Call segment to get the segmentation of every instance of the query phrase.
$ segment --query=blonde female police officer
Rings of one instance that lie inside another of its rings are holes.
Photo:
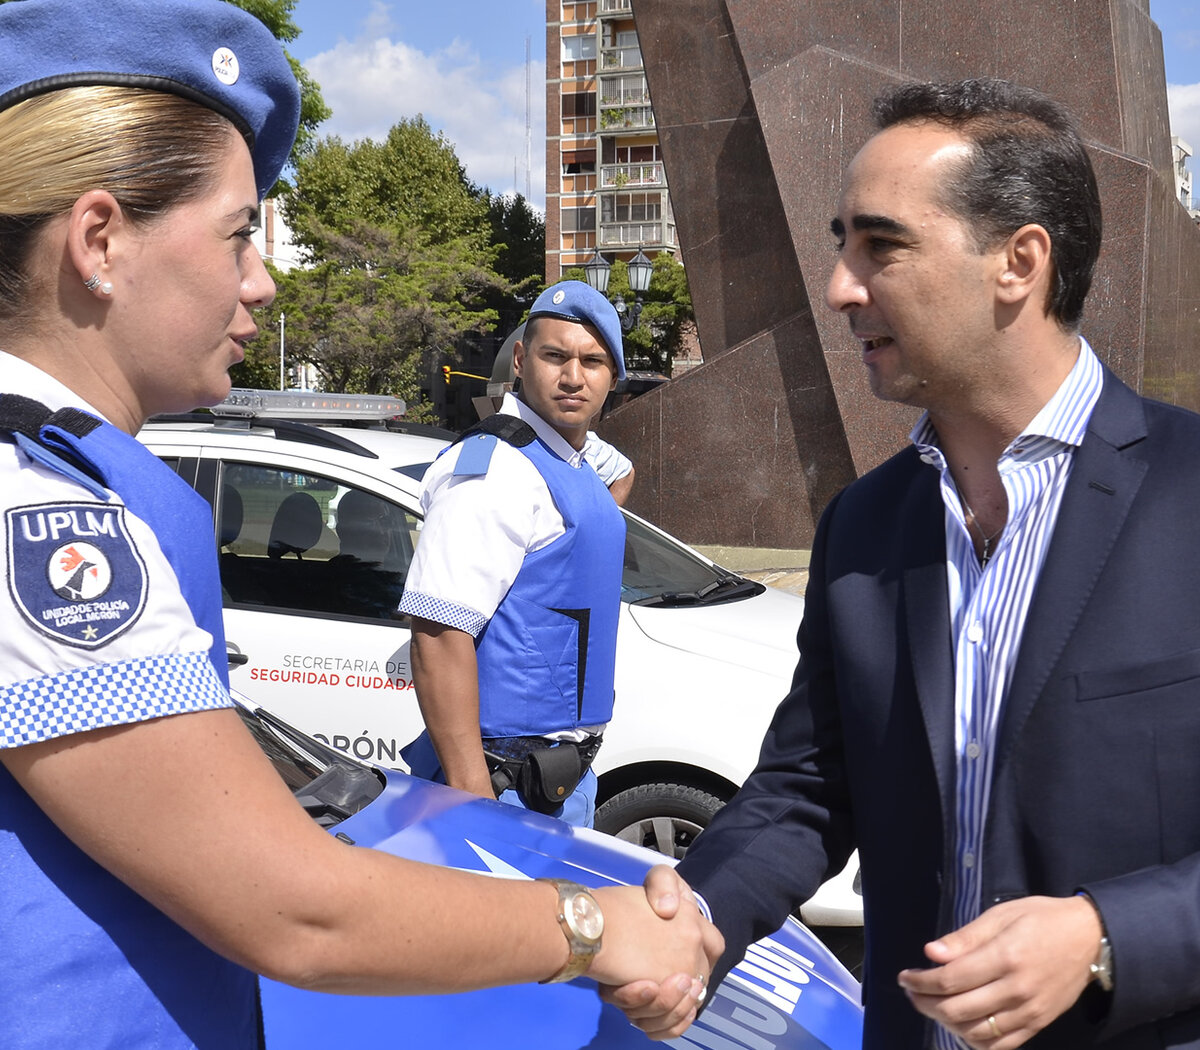
[[[0,5],[0,498],[6,577],[0,615],[0,1046],[252,1047],[259,1041],[254,971],[315,989],[370,994],[426,993],[553,978],[581,963],[554,918],[563,887],[477,878],[342,845],[309,821],[230,709],[209,507],[130,437],[150,414],[217,402],[256,327],[251,312],[272,299],[274,287],[250,240],[259,200],[278,177],[296,130],[299,102],[295,80],[279,45],[256,19],[220,0],[24,0]],[[608,922],[590,973],[601,983],[664,978],[697,994],[719,943],[672,876],[660,870],[641,888],[595,891]],[[694,999],[666,1025],[651,1025],[660,1037],[682,1030],[694,1012]],[[646,896],[674,919],[656,917]]]

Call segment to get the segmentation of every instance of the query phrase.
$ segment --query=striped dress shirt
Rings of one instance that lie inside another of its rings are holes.
[[[1083,339],[1075,365],[1056,393],[1001,456],[997,466],[1008,500],[1008,520],[985,565],[981,565],[965,521],[963,505],[927,415],[920,419],[910,435],[925,462],[938,469],[945,512],[949,609],[955,660],[956,811],[954,832],[955,868],[952,877],[955,929],[978,917],[984,907],[980,897],[984,834],[995,755],[996,733],[1013,672],[1029,607],[1053,532],[1076,449],[1081,443],[1103,384],[1102,365]],[[939,1026],[934,1041],[938,1050],[967,1050],[967,1044]]]

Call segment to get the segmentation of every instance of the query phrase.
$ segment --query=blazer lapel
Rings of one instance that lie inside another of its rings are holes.
[[[1053,535],[1029,611],[1009,693],[1003,713],[997,750],[997,768],[1003,765],[1019,737],[1023,725],[1052,672],[1085,607],[1134,502],[1148,465],[1131,449],[1146,436],[1146,424],[1140,398],[1106,369],[1103,388],[1082,444],[1076,452]]]
[[[903,517],[906,535],[902,548],[906,553],[901,596],[910,649],[917,703],[923,717],[942,804],[944,822],[952,820],[955,788],[954,734],[954,675],[947,588],[944,504],[941,498],[938,471],[924,465],[919,471],[910,490],[907,510]]]

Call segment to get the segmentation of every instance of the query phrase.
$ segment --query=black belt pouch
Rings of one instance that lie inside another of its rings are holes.
[[[560,808],[579,783],[586,771],[577,747],[571,743],[564,743],[558,746],[533,750],[525,759],[520,771],[517,787],[526,804],[532,809],[549,815]]]

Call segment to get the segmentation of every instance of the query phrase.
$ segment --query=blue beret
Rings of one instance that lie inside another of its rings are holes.
[[[72,86],[111,85],[153,89],[176,94],[208,107],[229,119],[246,139],[252,155],[259,196],[270,190],[285,164],[298,127],[300,102],[298,83],[279,42],[258,19],[224,0],[21,0],[0,5],[0,110],[33,96]]]
[[[535,301],[529,313],[529,320],[539,317],[549,317],[579,323],[588,323],[598,329],[603,342],[615,361],[618,379],[626,379],[626,374],[623,353],[623,340],[619,315],[606,297],[584,282],[568,279],[548,287]]]

